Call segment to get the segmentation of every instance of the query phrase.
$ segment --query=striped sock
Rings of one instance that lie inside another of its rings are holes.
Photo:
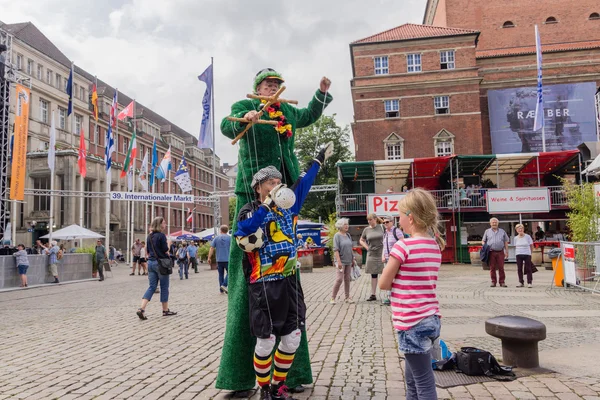
[[[284,352],[278,348],[275,353],[274,370],[272,381],[272,385],[277,385],[282,382],[284,382],[287,376],[289,370],[292,364],[294,359],[295,353],[288,353]]]
[[[263,357],[260,356],[255,353],[254,356],[254,366],[257,382],[261,388],[262,387],[269,384],[271,372],[272,360],[272,356],[270,355]]]

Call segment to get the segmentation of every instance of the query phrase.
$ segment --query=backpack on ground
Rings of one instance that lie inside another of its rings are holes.
[[[512,370],[512,367],[501,366],[490,352],[472,347],[462,347],[460,351],[456,353],[456,363],[457,371],[471,376],[480,376],[484,375],[497,380],[506,381],[511,381],[517,378]]]

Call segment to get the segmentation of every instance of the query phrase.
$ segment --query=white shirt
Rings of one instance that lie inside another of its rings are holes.
[[[531,247],[530,247],[533,243],[533,241],[530,235],[526,234],[524,234],[523,238],[518,235],[514,237],[514,244],[516,248],[516,250],[515,254],[518,255],[531,255]]]

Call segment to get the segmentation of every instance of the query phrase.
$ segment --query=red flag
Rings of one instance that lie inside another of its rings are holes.
[[[118,119],[120,120],[124,120],[125,117],[133,118],[133,112],[134,102],[132,101],[129,105],[122,110],[117,116]]]
[[[85,140],[83,128],[82,127],[80,134],[80,144],[78,156],[78,160],[79,172],[82,177],[85,178],[86,176],[87,171],[86,166],[86,153]]]

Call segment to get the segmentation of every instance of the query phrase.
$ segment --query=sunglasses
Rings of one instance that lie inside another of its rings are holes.
[[[384,224],[390,223],[392,221],[384,221]]]

